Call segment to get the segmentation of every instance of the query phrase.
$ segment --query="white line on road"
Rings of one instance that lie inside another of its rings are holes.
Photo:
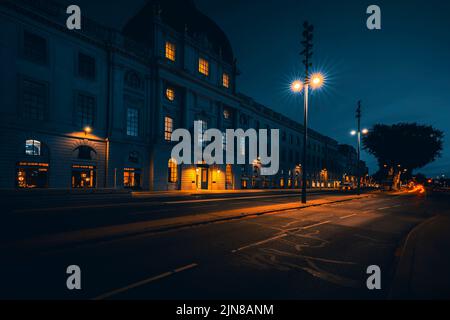
[[[289,234],[283,233],[285,234],[281,234],[268,239],[267,239],[254,243],[248,245],[237,249],[232,251],[232,253],[233,253],[244,250],[245,249],[256,246],[278,239],[282,238],[287,236]]]
[[[345,219],[355,216],[357,216],[357,214],[352,214],[345,216],[339,218],[341,219]]]
[[[94,298],[93,300],[103,300],[124,292],[144,285],[170,276],[183,271],[194,268],[198,266],[198,264],[194,263],[187,265],[173,270],[173,271],[166,272],[156,276],[140,281],[119,289],[106,293]]]
[[[316,227],[322,225],[330,223],[331,221],[328,220],[326,221],[315,224],[300,228],[300,229],[305,230]]]

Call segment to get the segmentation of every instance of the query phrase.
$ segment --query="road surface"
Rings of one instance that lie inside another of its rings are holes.
[[[354,200],[242,218],[229,221],[160,232],[151,232],[138,235],[57,248],[43,246],[32,250],[0,250],[2,261],[0,298],[118,299],[361,299],[383,299],[388,297],[390,285],[395,269],[396,256],[407,233],[424,220],[443,210],[442,204],[438,205],[422,196],[405,194],[389,195],[376,193]],[[39,234],[52,232],[52,228],[71,230],[108,224],[116,224],[133,219],[157,219],[162,216],[212,211],[225,207],[251,207],[261,203],[293,202],[293,196],[277,197],[269,194],[264,197],[258,197],[220,201],[212,197],[208,199],[179,199],[153,204],[144,200],[138,205],[123,205],[120,201],[108,207],[86,207],[51,211],[27,211],[10,213],[11,233],[15,232],[32,237]],[[66,288],[66,269],[70,264],[81,267],[82,290],[70,291]],[[382,290],[371,291],[366,288],[367,268],[370,264],[380,266],[382,273]],[[20,231],[19,222],[33,221],[21,227],[26,231]],[[15,215],[19,215],[20,219],[11,219]],[[48,221],[56,218],[57,223]]]

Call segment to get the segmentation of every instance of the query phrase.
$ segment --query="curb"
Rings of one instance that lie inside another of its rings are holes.
[[[434,222],[439,216],[437,215],[422,222],[413,228],[408,234],[404,240],[401,247],[401,252],[397,260],[397,261],[392,282],[387,299],[394,300],[404,300],[411,299],[412,292],[410,290],[410,286],[413,273],[413,263],[415,256],[415,243],[417,240],[417,235],[419,231],[430,223]]]

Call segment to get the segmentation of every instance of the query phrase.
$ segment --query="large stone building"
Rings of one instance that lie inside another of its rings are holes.
[[[237,68],[232,48],[224,32],[210,19],[198,11],[192,1],[170,0],[151,0],[119,31],[104,27],[83,16],[81,31],[71,31],[66,28],[66,8],[51,1],[14,0],[0,2],[0,59],[1,63],[0,86],[0,112],[2,156],[0,160],[0,188],[131,188],[147,190],[216,190],[250,188],[299,188],[302,172],[302,126],[269,108],[238,92],[236,86]],[[171,159],[171,134],[177,128],[193,129],[194,121],[201,121],[202,129],[261,128],[280,130],[280,170],[276,176],[260,176],[258,158],[249,165],[180,165]],[[346,158],[353,147],[340,147],[336,141],[310,129],[307,178],[309,187],[337,187],[345,175],[354,174],[355,160]]]

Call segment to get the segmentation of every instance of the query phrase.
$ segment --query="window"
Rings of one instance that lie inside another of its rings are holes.
[[[223,115],[224,119],[229,119],[231,115],[230,111],[227,109],[226,109],[223,111]]]
[[[223,73],[222,78],[222,83],[223,87],[228,88],[229,88],[230,84],[230,78],[228,74],[227,73]]]
[[[167,88],[166,91],[166,97],[168,100],[173,102],[175,99],[175,90],[172,88]]]
[[[128,161],[132,163],[137,163],[141,162],[139,160],[140,157],[138,152],[137,151],[133,151],[129,153]]]
[[[231,188],[233,184],[233,178],[232,169],[232,165],[227,165],[226,168],[226,184],[227,188]]]
[[[24,57],[36,63],[42,64],[46,64],[48,59],[47,58],[47,43],[46,39],[42,37],[32,33],[26,31],[24,32],[23,47],[23,51]]]
[[[130,71],[126,73],[125,78],[125,85],[129,87],[137,90],[141,90],[143,87],[143,83],[140,76],[135,72],[134,71]]]
[[[171,141],[171,138],[173,130],[173,119],[169,117],[165,117],[165,140],[167,141]]]
[[[43,120],[45,119],[48,102],[48,89],[46,84],[30,80],[23,80],[22,85],[23,111],[23,117],[28,119],[37,120]]]
[[[247,155],[246,154],[246,141],[245,137],[241,137],[240,140],[240,154],[243,156]]]
[[[96,71],[96,65],[95,58],[92,57],[82,53],[79,53],[78,58],[78,75],[84,78],[92,80],[95,79]]]
[[[26,155],[35,156],[40,156],[41,154],[41,142],[36,140],[26,140],[25,149],[25,153]]]
[[[137,137],[139,134],[139,110],[134,108],[128,108],[127,111],[127,134],[128,136]]]
[[[199,62],[198,69],[199,73],[200,73],[206,76],[209,76],[209,64],[208,60],[207,60],[203,58],[199,58]]]
[[[165,49],[165,57],[169,60],[175,62],[176,58],[176,46],[174,43],[167,41],[166,40]]]
[[[77,147],[78,153],[78,159],[87,160],[91,160],[95,159],[96,153],[94,149],[88,146],[84,145]]]
[[[79,94],[77,100],[78,120],[80,128],[84,128],[88,126],[91,127],[93,126],[94,122],[95,113],[96,105],[95,97],[90,96],[83,94]]]
[[[198,145],[204,147],[206,142],[205,140],[204,142],[203,136],[207,129],[207,122],[204,120],[198,120],[196,121],[198,124]]]
[[[16,179],[17,187],[22,189],[25,188],[44,188],[48,187],[48,179],[49,163],[38,163],[34,162],[30,163],[26,162],[21,162],[17,164]]]
[[[172,159],[170,159],[168,163],[168,182],[171,183],[176,183],[178,180],[178,170],[176,161]]]
[[[132,168],[124,168],[123,177],[123,184],[124,188],[140,189],[141,174],[141,170],[140,169]]]

